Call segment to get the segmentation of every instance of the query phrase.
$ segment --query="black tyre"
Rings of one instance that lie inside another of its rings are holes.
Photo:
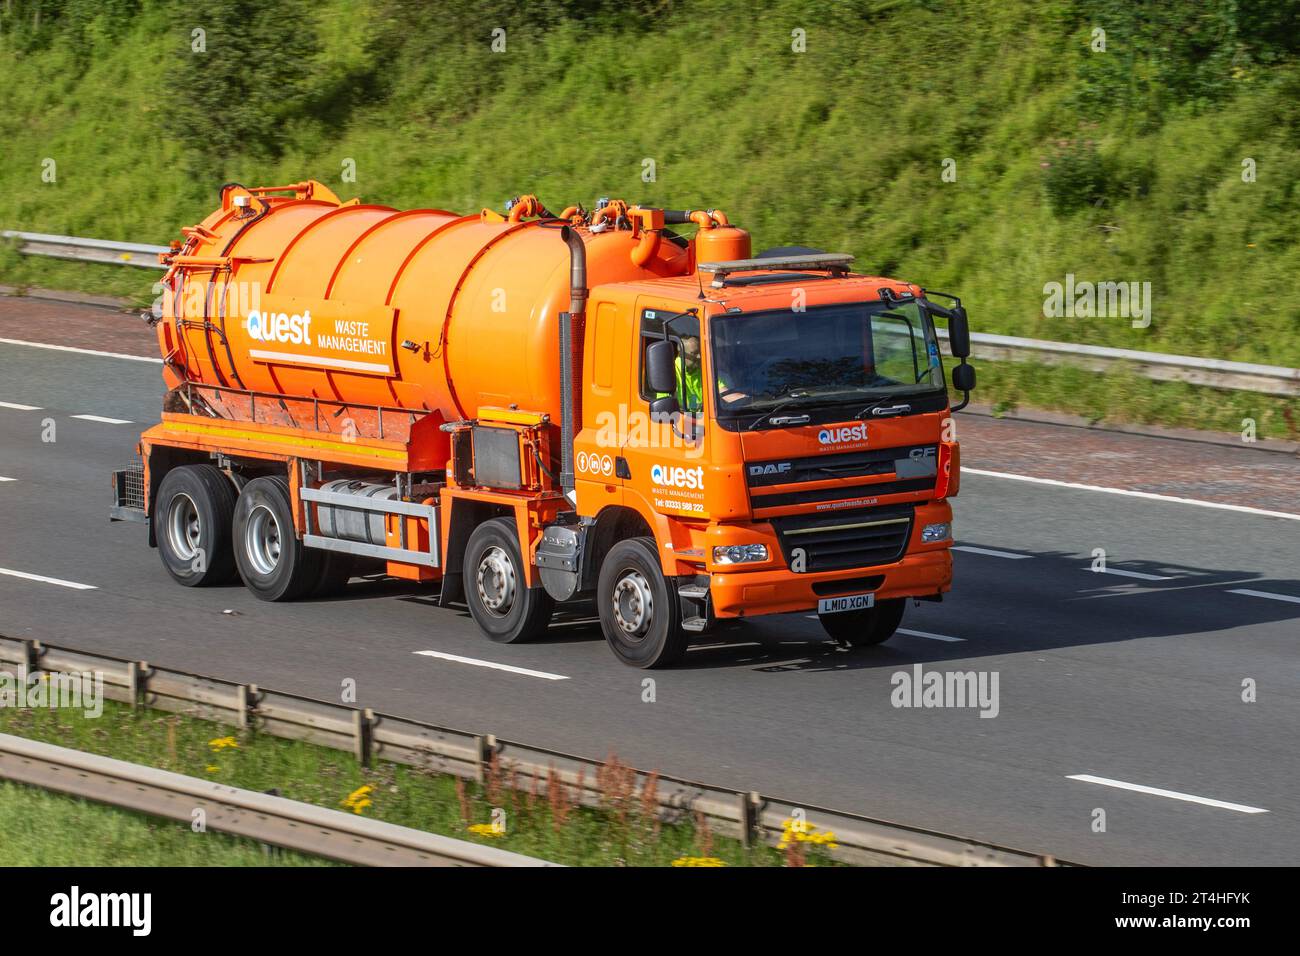
[[[175,580],[185,586],[211,586],[231,582],[235,575],[235,562],[232,545],[232,519],[236,501],[236,492],[230,480],[215,466],[203,464],[177,467],[165,474],[152,508],[156,541],[164,567]]]
[[[466,548],[463,566],[465,596],[471,614],[480,629],[492,640],[499,643],[522,643],[536,639],[546,633],[554,608],[554,600],[541,587],[527,588],[514,518],[495,518],[480,524],[471,535]]]
[[[688,636],[681,626],[681,613],[675,580],[664,576],[658,551],[652,538],[640,537],[619,541],[608,552],[600,569],[597,591],[597,607],[603,633],[614,654],[624,663],[639,668],[651,668],[668,666],[681,660],[687,650]]]
[[[292,600],[306,595],[319,582],[322,566],[322,552],[304,547],[295,532],[287,480],[275,476],[254,479],[244,486],[236,502],[233,526],[236,563],[245,585],[259,598],[269,601]]]
[[[819,620],[823,628],[830,637],[852,646],[870,646],[882,643],[892,636],[901,622],[906,604],[906,598],[879,601],[873,608],[820,615]]]
[[[310,597],[325,597],[337,594],[358,571],[358,563],[354,556],[346,553],[331,551],[322,551],[320,559],[320,572],[316,582],[310,590]]]

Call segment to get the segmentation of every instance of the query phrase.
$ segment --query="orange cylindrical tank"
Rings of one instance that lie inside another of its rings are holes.
[[[703,228],[696,234],[694,241],[696,261],[702,263],[744,260],[752,257],[750,234],[745,230],[730,226],[719,226],[712,228]]]
[[[501,222],[432,209],[402,211],[356,202],[342,203],[319,183],[301,183],[287,197],[231,185],[224,190],[222,208],[185,233],[188,240],[172,261],[159,336],[169,387],[185,381],[364,405],[440,410],[446,419],[472,418],[483,405],[514,405],[560,418],[558,315],[570,306],[570,254],[555,221]],[[588,285],[683,273],[689,257],[679,246],[664,242],[642,266],[632,260],[638,240],[629,229],[594,233],[578,227],[586,248]]]

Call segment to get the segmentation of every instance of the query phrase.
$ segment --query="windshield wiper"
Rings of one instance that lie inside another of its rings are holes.
[[[867,417],[868,413],[881,417],[894,414],[905,414],[911,411],[911,405],[904,403],[894,405],[888,408],[881,408],[887,403],[895,400],[898,395],[890,395],[879,399],[865,406],[855,414],[854,418],[861,419]],[[914,388],[906,391],[915,391]]]
[[[811,397],[811,393],[803,390],[790,389],[782,392],[777,398],[785,398],[771,409],[763,413],[752,423],[745,430],[752,430],[765,421],[771,421],[777,413],[803,399]]]

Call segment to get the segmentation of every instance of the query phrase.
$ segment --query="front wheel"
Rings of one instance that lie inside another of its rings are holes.
[[[680,661],[686,652],[688,637],[681,627],[681,612],[675,581],[664,576],[659,555],[652,538],[640,537],[620,541],[611,548],[601,566],[598,583],[597,604],[602,631],[613,652],[624,663],[641,669],[666,666]]]
[[[554,600],[541,588],[529,588],[526,583],[515,520],[511,518],[494,518],[479,525],[470,536],[464,558],[465,593],[470,612],[479,628],[492,640],[499,643],[521,643],[537,639],[546,632],[554,607]]]
[[[821,615],[818,619],[826,633],[834,639],[852,646],[870,646],[882,643],[892,636],[901,622],[906,604],[906,598],[882,600],[872,608]]]

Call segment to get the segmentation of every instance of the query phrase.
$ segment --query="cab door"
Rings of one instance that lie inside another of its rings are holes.
[[[595,516],[604,506],[622,504],[625,468],[620,465],[627,434],[627,396],[631,388],[628,364],[620,358],[631,351],[632,328],[631,303],[596,299],[589,307],[585,335],[582,392],[582,421],[574,442],[574,473],[580,513]]]
[[[645,353],[649,344],[663,339],[665,321],[697,306],[644,294],[636,299],[632,328],[635,336],[630,353],[629,412],[623,450],[626,493],[640,496],[651,511],[687,518],[705,516],[705,414],[701,398],[708,379],[704,374],[699,319],[690,316],[669,323],[670,340],[678,339],[678,398],[686,407],[677,415],[660,419],[651,418],[650,403],[658,396],[650,393],[646,384]],[[694,355],[683,354],[690,346],[681,340],[694,336],[696,345]]]

